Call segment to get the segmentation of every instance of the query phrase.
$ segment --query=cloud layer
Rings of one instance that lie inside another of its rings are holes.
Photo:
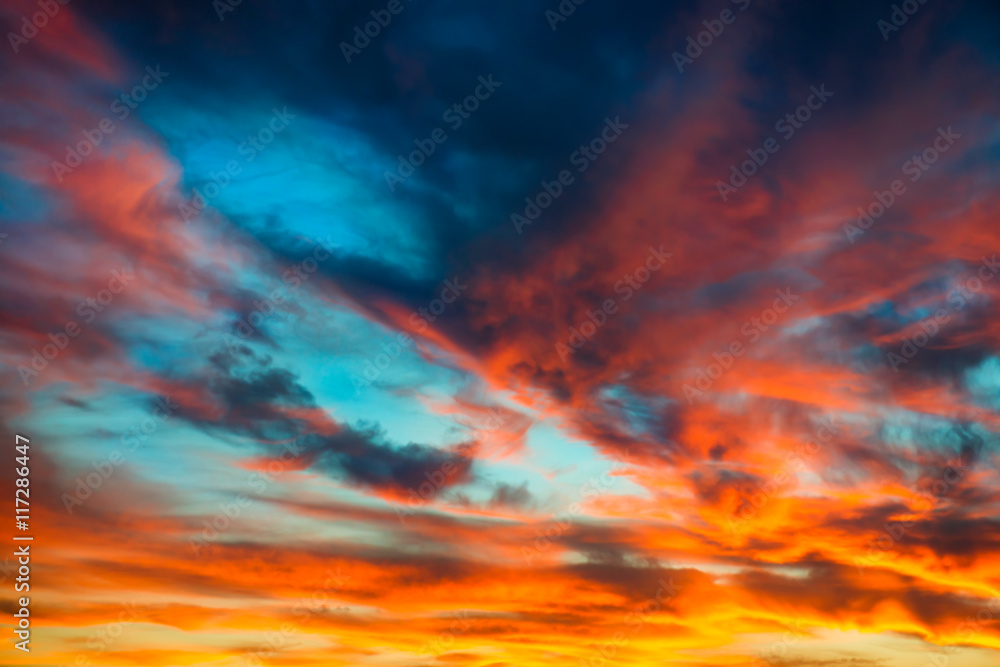
[[[365,3],[95,2],[44,7],[20,0],[5,4],[0,139],[0,401],[4,438],[31,437],[33,653],[7,650],[5,664],[144,665],[585,665],[772,666],[987,667],[1000,652],[1000,454],[999,201],[997,8],[991,3],[629,3]],[[10,557],[0,568],[6,587],[15,577]]]

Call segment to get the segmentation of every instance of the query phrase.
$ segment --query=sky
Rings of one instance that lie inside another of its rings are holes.
[[[877,2],[514,0],[504,2],[257,0],[4,0],[0,19],[0,434],[12,460],[0,467],[2,507],[14,517],[0,559],[2,665],[284,667],[990,667],[1000,659],[1000,226],[1000,5],[985,0]],[[16,514],[14,488],[28,478],[30,513]],[[30,545],[30,577],[20,586],[17,550]],[[30,610],[30,641],[17,634],[20,608]]]

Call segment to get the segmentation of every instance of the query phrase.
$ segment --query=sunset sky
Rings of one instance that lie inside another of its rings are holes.
[[[1000,4],[986,0],[843,1],[342,0],[3,0],[0,16],[0,405],[2,505],[11,522],[0,559],[4,637],[0,665],[183,667],[996,667],[1000,650]],[[15,650],[14,461],[15,434],[30,438],[31,652]]]

